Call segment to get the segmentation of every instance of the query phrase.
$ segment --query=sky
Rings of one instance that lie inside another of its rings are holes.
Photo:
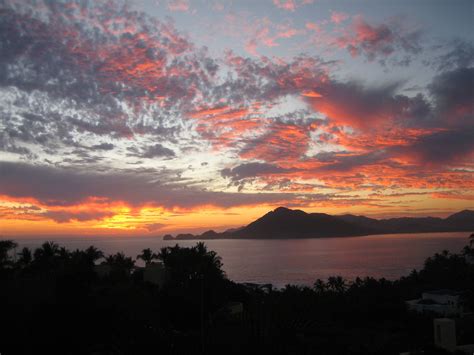
[[[474,209],[474,2],[467,0],[333,1],[315,0],[157,0],[109,1],[0,0],[0,235],[11,237],[86,235],[156,235],[226,229],[244,225],[279,206],[332,214],[352,213],[381,218],[404,216],[445,216],[464,209]]]

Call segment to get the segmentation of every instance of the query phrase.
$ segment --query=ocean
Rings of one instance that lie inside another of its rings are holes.
[[[282,287],[287,284],[312,285],[316,279],[339,275],[349,280],[353,280],[358,276],[362,277],[369,276],[379,278],[395,279],[408,274],[414,269],[421,269],[426,258],[445,249],[453,253],[459,252],[468,242],[469,233],[465,232],[375,235],[359,237],[304,239],[284,239],[271,240],[267,239],[251,240],[205,240],[208,249],[216,251],[221,258],[228,278],[237,282],[270,283],[277,287]],[[71,250],[77,248],[81,249],[93,245],[107,254],[123,251],[126,255],[135,257],[146,247],[158,252],[160,248],[176,244],[176,241],[165,241],[160,237],[105,237],[69,237],[17,239],[20,248],[24,246],[35,248],[46,240],[51,240]],[[193,246],[196,241],[178,241],[179,246]]]

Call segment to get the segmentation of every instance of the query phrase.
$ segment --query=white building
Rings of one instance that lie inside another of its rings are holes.
[[[447,318],[438,318],[433,320],[434,330],[434,342],[437,347],[447,350],[452,352],[456,350],[457,341],[456,340],[456,333],[455,320]]]
[[[456,329],[456,323],[460,319],[442,318],[436,318],[433,320],[434,332],[434,345],[439,348],[443,349],[449,352],[453,352],[472,355],[474,352],[474,344],[457,345],[457,341],[458,341]],[[399,355],[409,355],[414,353],[410,352],[404,352]],[[414,352],[417,354],[420,352]]]
[[[436,346],[445,350],[452,352],[459,352],[470,355],[474,353],[474,344],[457,345],[456,325],[456,321],[454,319],[444,318],[439,318],[433,320],[434,328],[434,341]]]
[[[421,293],[423,298],[406,301],[408,308],[421,313],[426,312],[432,312],[444,316],[454,316],[463,314],[462,299],[462,292],[443,289]]]

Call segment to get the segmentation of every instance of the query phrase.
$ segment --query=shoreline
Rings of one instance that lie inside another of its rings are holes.
[[[347,238],[355,238],[373,236],[382,235],[380,236],[395,235],[418,234],[430,234],[437,233],[435,234],[446,233],[473,233],[472,229],[467,229],[463,230],[436,231],[425,231],[421,232],[415,231],[393,232],[380,233],[376,233],[357,235],[330,236],[324,236],[316,237],[318,236],[306,237],[297,236],[295,237],[230,237],[206,238],[180,238],[178,239],[174,238],[166,239],[162,237],[160,238],[164,241],[198,241],[221,240],[295,240],[318,239]]]

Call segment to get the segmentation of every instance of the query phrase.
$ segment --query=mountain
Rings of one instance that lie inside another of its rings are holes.
[[[384,219],[377,219],[349,214],[337,216],[320,213],[309,213],[299,210],[294,210],[283,207],[279,207],[243,227],[219,233],[211,230],[199,235],[181,234],[173,238],[167,235],[166,240],[173,239],[181,240],[194,239],[198,240],[207,239],[273,239],[339,237],[358,236],[376,234],[406,233],[441,232],[464,231],[474,231],[474,211],[466,210],[456,213],[444,219],[433,217],[407,217]]]
[[[469,227],[472,227],[474,220],[474,211],[468,210],[464,210],[462,211],[454,214],[446,218],[445,221],[452,226],[458,226],[458,227],[462,226],[466,228],[471,229],[473,229]]]
[[[340,216],[341,219],[375,230],[377,234],[398,233],[412,233],[435,232],[464,231],[469,231],[474,230],[474,211],[466,210],[454,214],[444,219],[433,217],[406,217],[386,219],[381,219],[379,220],[363,216],[345,215]]]
[[[300,238],[323,237],[331,237],[365,235],[369,234],[373,231],[369,228],[355,224],[327,214],[319,213],[309,213],[299,210],[293,210],[283,207],[279,207],[234,233],[234,236],[246,238]]]
[[[344,215],[339,217],[345,221],[349,221],[358,225],[370,228],[379,234],[394,233],[408,233],[442,231],[446,231],[446,228],[444,220],[440,218],[431,217],[413,218],[407,217],[384,219],[379,220],[362,216]]]

